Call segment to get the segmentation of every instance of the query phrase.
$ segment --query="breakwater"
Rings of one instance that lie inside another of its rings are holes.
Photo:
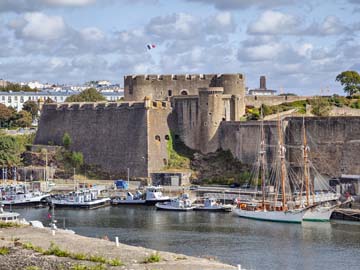
[[[219,270],[236,269],[235,267],[206,259],[196,258],[180,254],[165,252],[159,252],[149,249],[121,244],[117,246],[113,241],[91,238],[69,233],[59,230],[53,236],[50,229],[39,229],[31,227],[24,227],[20,228],[13,228],[3,229],[0,233],[0,245],[5,246],[9,248],[9,254],[3,255],[0,261],[0,269],[26,269],[31,266],[35,269],[51,270],[58,269],[73,269],[74,265],[81,265],[89,267],[99,265],[99,263],[104,267],[95,269],[132,269],[136,270],[155,269],[171,270],[190,269],[204,269]],[[56,247],[57,251],[53,252],[56,256],[47,256],[44,251],[49,250],[51,245]],[[158,259],[150,260],[152,255],[157,258]],[[113,262],[117,262],[117,266],[112,266]],[[86,269],[84,268],[75,268],[78,269]],[[27,249],[26,253],[23,249]]]

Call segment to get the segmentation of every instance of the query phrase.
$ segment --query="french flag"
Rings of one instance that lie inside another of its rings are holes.
[[[156,45],[154,44],[147,44],[148,51],[149,50],[150,50],[156,47]]]

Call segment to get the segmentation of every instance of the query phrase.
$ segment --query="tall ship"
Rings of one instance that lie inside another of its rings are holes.
[[[282,127],[282,122],[278,116],[277,127],[278,139],[277,154],[274,162],[268,166],[266,159],[267,147],[275,147],[270,145],[266,145],[263,120],[261,120],[260,145],[260,149],[257,162],[253,171],[254,184],[256,188],[253,200],[240,201],[237,208],[233,212],[241,217],[259,220],[279,222],[298,223],[309,220],[314,221],[328,221],[335,206],[333,204],[339,197],[339,195],[329,190],[329,185],[320,192],[316,192],[314,186],[315,178],[310,182],[310,162],[308,158],[309,149],[306,138],[305,123],[303,118],[303,143],[301,147],[303,158],[302,164],[304,169],[302,174],[291,172],[290,165],[286,160],[286,146],[284,143],[284,139]],[[258,192],[257,188],[258,186],[262,188]]]

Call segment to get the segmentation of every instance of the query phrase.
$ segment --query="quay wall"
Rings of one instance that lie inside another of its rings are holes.
[[[316,97],[312,96],[245,96],[245,104],[249,106],[259,107],[263,104],[270,106],[277,105],[281,104],[281,103],[297,101],[302,100],[313,99]]]
[[[343,174],[360,174],[360,162],[358,155],[360,152],[360,117],[305,117],[305,123],[308,143],[310,147],[310,158],[314,165],[321,174],[327,175],[333,177]],[[234,156],[244,163],[249,164],[253,164],[256,160],[259,151],[260,131],[260,122],[254,121],[249,122],[223,122],[221,126],[219,144],[222,149],[230,150]],[[287,151],[288,161],[295,167],[299,167],[299,163],[302,159],[302,154],[300,149],[302,142],[302,117],[289,117],[284,120],[285,144],[294,147],[289,147]],[[264,125],[266,140],[266,144],[272,145],[267,152],[267,157],[270,161],[276,155],[277,135],[276,121],[265,121]]]

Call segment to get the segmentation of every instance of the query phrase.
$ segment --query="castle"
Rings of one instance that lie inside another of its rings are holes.
[[[245,77],[241,74],[193,74],[191,75],[146,75],[124,76],[125,101],[120,103],[75,103],[49,104],[44,106],[35,140],[36,144],[62,144],[62,137],[65,132],[69,133],[73,141],[72,149],[83,152],[86,163],[100,165],[103,169],[115,174],[124,173],[129,167],[131,176],[140,177],[147,177],[154,172],[161,171],[167,163],[169,158],[167,149],[170,136],[180,139],[189,147],[203,153],[213,152],[220,148],[229,150],[243,163],[253,163],[257,155],[259,128],[258,122],[243,122],[239,119],[245,112],[245,105],[259,106],[263,104],[275,105],[288,101],[302,100],[308,97],[290,96],[245,96]],[[352,116],[351,120],[343,118],[307,118],[308,132],[315,137],[319,146],[317,153],[330,158],[334,165],[329,169],[323,166],[320,170],[334,176],[342,172],[359,173],[360,161],[353,161],[352,157],[360,150],[360,144],[357,140],[360,136],[360,119]],[[288,142],[299,143],[289,131],[289,127],[299,129],[299,119],[289,119],[286,130]],[[268,121],[265,126],[269,141],[275,144],[276,124]],[[331,147],[335,135],[337,139],[337,152],[335,156]],[[296,162],[296,151],[290,150],[288,154]],[[320,167],[327,164],[318,159]],[[344,153],[347,148],[350,153]],[[345,164],[344,160],[351,161]]]

